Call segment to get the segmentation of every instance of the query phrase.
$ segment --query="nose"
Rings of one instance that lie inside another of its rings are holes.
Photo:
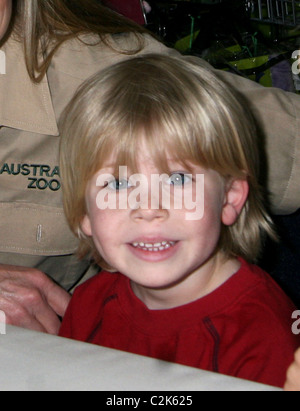
[[[131,204],[131,215],[134,220],[139,221],[141,220],[150,222],[154,220],[160,220],[162,221],[167,219],[169,215],[169,210],[168,201],[164,201],[159,190],[154,190],[148,189],[145,185],[144,190],[141,191],[139,196],[135,199],[133,204]]]
[[[137,192],[132,192],[129,198],[129,207],[131,210],[131,217],[136,221],[141,221],[141,220],[150,222],[154,220],[165,220],[169,217],[170,203],[170,195],[169,191],[163,189],[163,183],[165,176],[160,176],[155,174],[151,174],[151,177],[147,175],[139,175],[139,184]]]
[[[136,209],[131,211],[131,214],[132,218],[135,222],[144,221],[148,222],[157,221],[164,221],[167,219],[169,214],[168,210],[164,209],[161,207],[157,209],[154,209],[150,207],[144,208],[146,207],[140,207]]]

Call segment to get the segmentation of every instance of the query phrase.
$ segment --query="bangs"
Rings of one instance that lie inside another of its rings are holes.
[[[103,120],[105,116],[101,115],[102,126],[89,141],[91,146],[89,160],[90,178],[107,164],[114,167],[116,176],[120,166],[127,166],[132,173],[139,173],[138,161],[144,154],[142,150],[146,146],[150,154],[150,159],[160,173],[170,173],[170,161],[182,164],[187,171],[191,169],[192,163],[208,168],[215,166],[215,159],[210,158],[207,141],[211,139],[211,126],[205,116],[201,114],[201,106],[192,111],[183,109],[188,104],[160,104],[141,97],[139,103],[133,106],[126,104],[126,116],[120,101],[120,112],[123,112],[122,116],[115,115],[107,119],[108,127],[103,127]],[[197,113],[193,112],[198,109]]]
[[[192,163],[215,170],[224,176],[241,177],[241,169],[247,174],[252,174],[248,167],[247,157],[253,152],[251,148],[247,149],[250,131],[241,114],[242,107],[233,95],[229,93],[225,85],[208,71],[192,65],[187,70],[180,61],[174,60],[174,67],[165,67],[166,63],[162,57],[157,62],[157,57],[149,56],[145,59],[139,58],[123,62],[97,76],[91,84],[92,98],[87,99],[87,110],[94,110],[89,122],[94,132],[89,131],[89,178],[103,167],[108,158],[112,159],[116,170],[121,166],[126,166],[134,173],[138,172],[138,159],[145,142],[156,168],[163,173],[169,173],[168,159],[188,167],[188,163]],[[241,138],[242,134],[247,135],[242,143]]]
[[[118,175],[119,167],[127,166],[133,174],[139,172],[139,159],[144,156],[143,147],[147,147],[152,162],[160,173],[170,174],[170,161],[182,165],[186,171],[191,171],[191,163],[210,169],[214,169],[224,176],[241,177],[241,170],[249,172],[246,160],[241,162],[241,158],[245,158],[244,153],[237,155],[236,150],[231,149],[230,141],[234,140],[234,135],[238,136],[232,118],[225,123],[219,120],[220,114],[208,117],[207,112],[207,104],[201,105],[197,102],[189,105],[181,103],[169,105],[165,103],[161,105],[145,99],[133,107],[127,105],[126,115],[108,119],[108,126],[98,130],[90,141],[91,146],[89,160],[89,179],[107,164],[114,167],[114,175]],[[228,141],[227,149],[223,141]],[[121,113],[123,108],[119,107]]]
[[[170,169],[172,162],[182,165],[186,171],[191,170],[191,163],[201,164],[206,167],[207,163],[198,145],[191,145],[191,140],[188,136],[189,130],[182,130],[182,127],[176,127],[176,122],[162,122],[160,119],[153,116],[150,121],[149,117],[146,122],[142,121],[129,125],[127,121],[123,128],[119,126],[115,132],[104,135],[102,139],[96,138],[99,143],[98,150],[94,151],[95,160],[91,159],[90,176],[91,177],[102,168],[107,166],[114,167],[114,174],[118,175],[119,167],[127,166],[131,173],[139,173],[139,163],[145,154],[142,150],[147,147],[149,159],[160,173],[170,174],[173,170]],[[195,139],[195,143],[199,141]]]

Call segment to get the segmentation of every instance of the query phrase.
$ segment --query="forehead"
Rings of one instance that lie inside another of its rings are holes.
[[[128,150],[120,150],[117,148],[110,153],[102,164],[101,169],[113,170],[118,171],[119,167],[124,166],[128,167],[131,172],[138,172],[144,169],[151,169],[162,172],[168,172],[180,167],[186,170],[191,170],[197,165],[190,159],[188,159],[181,155],[183,151],[179,150],[179,153],[169,149],[162,140],[158,151],[156,144],[149,143],[146,138],[141,138],[135,150],[131,150],[127,146]]]

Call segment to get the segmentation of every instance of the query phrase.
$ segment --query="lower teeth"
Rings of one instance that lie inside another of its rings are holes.
[[[171,246],[171,244],[167,244],[167,245],[159,247],[160,248],[153,248],[147,247],[149,248],[143,247],[138,247],[136,248],[140,248],[145,251],[154,252],[163,251],[169,249]]]

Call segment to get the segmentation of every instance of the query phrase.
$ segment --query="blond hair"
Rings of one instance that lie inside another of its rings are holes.
[[[44,77],[54,55],[62,43],[70,39],[86,34],[95,34],[98,38],[99,42],[103,42],[110,48],[112,43],[108,41],[107,35],[111,35],[123,33],[134,33],[136,41],[136,47],[130,50],[118,50],[119,52],[127,54],[133,54],[141,50],[143,46],[143,40],[141,34],[147,32],[144,28],[104,6],[97,0],[17,0],[14,4],[14,31],[18,38],[23,44],[26,64],[29,75],[32,80],[39,83]],[[96,46],[97,42],[94,40],[89,43]]]
[[[263,234],[273,235],[271,221],[265,209],[262,190],[259,184],[259,154],[257,146],[257,134],[251,117],[238,96],[212,72],[198,65],[176,58],[153,54],[130,59],[117,64],[97,74],[82,86],[66,109],[61,122],[61,166],[65,212],[71,228],[80,239],[79,253],[82,258],[88,253],[97,256],[92,240],[83,235],[80,228],[82,220],[86,213],[85,193],[88,182],[102,166],[112,153],[117,153],[116,167],[126,164],[131,170],[135,170],[142,136],[146,136],[147,145],[158,168],[165,172],[167,168],[167,151],[176,160],[185,164],[190,161],[216,171],[225,178],[247,179],[250,188],[249,197],[235,225],[223,227],[219,247],[227,255],[241,256],[249,261],[255,261],[261,248]],[[97,260],[103,267],[103,262],[98,255]]]

